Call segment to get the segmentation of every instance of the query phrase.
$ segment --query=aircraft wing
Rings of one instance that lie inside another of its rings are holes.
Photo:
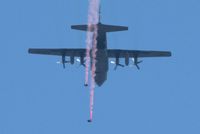
[[[124,58],[128,56],[129,57],[135,58],[135,57],[139,58],[140,57],[169,57],[171,56],[171,52],[167,51],[149,51],[133,50],[128,50],[112,49],[108,49],[108,57],[111,58],[116,58],[116,57],[120,58]]]
[[[108,53],[108,57],[111,58],[120,57],[118,58],[123,58],[127,56],[130,57],[139,57],[169,57],[171,56],[171,52],[167,51],[148,51],[134,50],[130,50],[112,49],[108,49],[107,51]],[[29,52],[30,54],[34,54],[49,55],[61,56],[65,55],[66,56],[77,56],[77,57],[81,56],[85,56],[86,53],[86,49],[80,49],[82,48],[74,49],[75,48],[67,49],[31,49],[30,47]]]
[[[35,54],[48,55],[63,56],[77,56],[77,57],[81,56],[85,56],[86,52],[86,49],[79,49],[81,48],[77,49],[72,49],[74,48],[70,49],[32,49],[30,48],[28,52],[31,54]]]

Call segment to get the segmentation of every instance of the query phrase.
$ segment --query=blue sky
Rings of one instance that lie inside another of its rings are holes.
[[[0,134],[53,134],[57,133],[61,134],[72,133],[114,133],[119,134],[124,133],[131,134],[135,133],[140,134],[178,134],[176,133],[186,134],[190,133],[195,134],[200,134],[200,110],[199,106],[200,100],[200,90],[199,82],[200,74],[199,70],[200,66],[199,58],[200,40],[200,0],[169,0],[165,1],[153,0],[117,0],[101,1],[102,5],[102,22],[108,24],[123,25],[129,27],[129,31],[108,34],[108,48],[114,48],[152,50],[171,50],[174,56],[170,58],[154,58],[144,59],[139,72],[136,68],[120,68],[116,71],[113,70],[114,66],[110,65],[108,79],[102,87],[96,88],[95,93],[94,123],[89,124],[85,121],[89,118],[89,89],[83,87],[84,79],[84,68],[77,65],[68,65],[67,69],[63,70],[62,66],[55,64],[61,57],[29,55],[27,51],[29,47],[38,48],[84,48],[86,36],[85,32],[74,31],[69,28],[73,24],[83,24],[87,23],[87,11],[88,5],[87,1],[77,0],[0,0],[0,44],[1,48],[0,59],[1,63],[0,76]]]

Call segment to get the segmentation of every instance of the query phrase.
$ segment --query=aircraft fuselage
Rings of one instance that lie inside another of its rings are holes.
[[[98,86],[101,86],[107,79],[108,65],[107,47],[107,43],[106,32],[98,30],[97,35],[96,42],[97,40],[97,44],[96,48],[97,46],[95,61],[96,59],[95,68],[96,66],[95,75],[96,73],[95,77],[95,81]]]

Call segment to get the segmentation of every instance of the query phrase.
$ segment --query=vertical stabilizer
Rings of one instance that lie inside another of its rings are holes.
[[[99,7],[99,25],[101,22],[101,4]]]

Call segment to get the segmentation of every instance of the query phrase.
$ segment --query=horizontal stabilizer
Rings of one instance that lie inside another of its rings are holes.
[[[86,25],[72,25],[71,28],[72,29],[84,31],[88,31],[88,26]]]
[[[98,24],[93,24],[89,26],[87,25],[75,25],[71,26],[72,29],[84,31],[88,31],[93,32],[95,28],[96,27],[99,31],[104,32],[112,32],[123,31],[128,30],[128,27],[122,26],[107,25],[105,25],[100,23]]]

